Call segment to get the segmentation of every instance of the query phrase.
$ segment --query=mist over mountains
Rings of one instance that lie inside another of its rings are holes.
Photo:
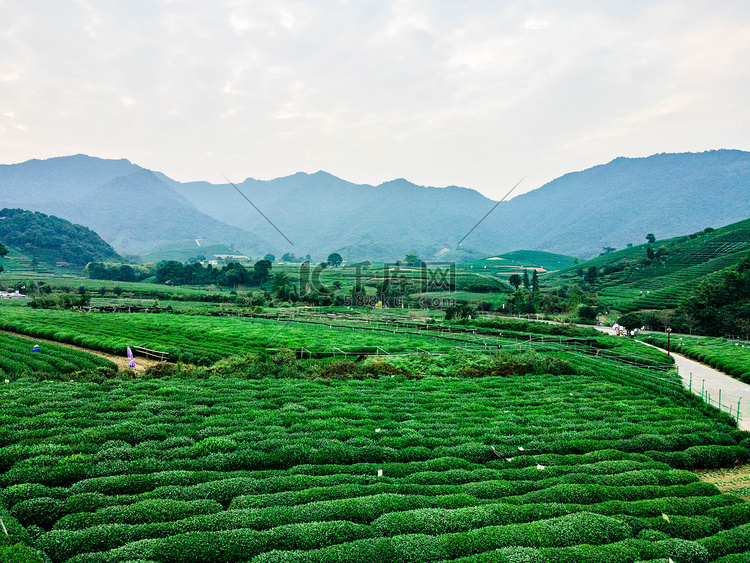
[[[290,245],[232,186],[199,182],[182,183],[124,160],[109,160],[77,155],[0,166],[0,207],[15,207],[56,215],[95,230],[121,254],[143,254],[165,243],[202,239],[230,245],[253,256],[290,252],[322,261],[331,252],[338,251],[347,259],[395,260],[412,251],[425,259],[459,256],[457,244],[496,203],[473,189],[451,186],[443,188],[421,187],[401,178],[375,186],[350,183],[325,172],[301,173],[268,181],[249,178],[236,185],[294,245]],[[639,244],[650,231],[660,239],[685,234],[709,227],[718,227],[750,217],[750,153],[731,149],[698,153],[660,154],[645,158],[623,158],[579,172],[570,173],[502,204],[463,241],[463,254],[488,255],[520,249],[541,250],[586,258],[598,254],[605,245],[621,249],[628,243]]]

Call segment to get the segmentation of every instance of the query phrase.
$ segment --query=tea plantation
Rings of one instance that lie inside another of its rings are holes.
[[[224,377],[219,370],[207,379],[115,379],[98,382],[42,381],[27,376],[3,385],[0,395],[0,516],[7,533],[0,536],[0,557],[21,561],[13,552],[32,545],[53,563],[146,562],[224,563],[229,562],[522,562],[746,561],[750,545],[750,504],[701,481],[690,469],[733,466],[750,458],[750,439],[727,418],[679,389],[674,376],[562,351],[559,357],[577,368],[571,373],[473,377],[425,377],[417,380],[396,374],[361,380],[279,378],[254,380]]]
[[[62,347],[57,345],[45,343],[41,353],[31,353],[34,343],[28,339],[5,333],[0,332],[0,378],[6,377],[16,377],[26,375],[35,375],[50,378],[69,376],[78,372],[99,371],[103,373],[115,372],[118,368],[113,362],[88,353]]]

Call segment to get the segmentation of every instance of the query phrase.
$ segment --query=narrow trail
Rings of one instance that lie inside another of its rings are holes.
[[[87,348],[53,340],[31,336],[11,331],[4,330],[0,330],[0,332],[6,333],[38,343],[44,342],[67,348],[86,352],[109,360],[117,365],[119,371],[128,371],[132,369],[127,365],[129,360],[126,356],[119,356]],[[139,373],[150,367],[159,363],[158,361],[139,357],[135,357],[136,369]]]
[[[739,419],[738,426],[741,430],[750,431],[750,386],[706,365],[672,352],[680,376],[686,388],[690,388],[693,393],[700,396],[702,392],[706,392],[712,404],[716,405],[721,396],[721,404],[726,407],[721,409],[726,412],[728,406],[732,413],[736,413],[739,404]],[[661,348],[645,343],[641,343],[645,345],[667,352]]]

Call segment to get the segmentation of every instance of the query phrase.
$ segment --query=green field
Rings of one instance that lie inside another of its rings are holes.
[[[13,313],[0,316],[0,328],[124,356],[127,346],[140,346],[169,353],[172,360],[207,366],[223,358],[286,348],[297,351],[302,355],[339,355],[384,354],[388,355],[441,354],[457,349],[482,352],[525,350],[577,350],[615,359],[627,357],[642,365],[663,365],[666,360],[662,353],[637,345],[630,340],[607,337],[591,329],[580,329],[508,319],[478,320],[468,324],[431,325],[418,320],[410,321],[400,315],[383,310],[369,314],[337,313],[333,317],[323,314],[287,311],[277,318],[219,317],[192,314],[104,313],[86,313],[62,310],[39,310],[17,306],[10,309]],[[580,343],[567,341],[571,334],[588,335]],[[537,330],[537,336],[531,339],[526,334]]]
[[[346,307],[266,307],[262,316],[237,303],[207,303],[198,300],[232,294],[227,290],[76,280],[92,290],[106,286],[94,304],[153,304],[148,291],[164,290],[175,313],[108,313],[32,308],[18,301],[0,302],[0,328],[124,356],[126,345],[169,351],[171,361],[138,373],[115,373],[109,360],[44,342],[41,354],[31,354],[32,340],[0,332],[0,376],[9,381],[0,387],[0,517],[8,533],[0,533],[0,560],[72,563],[493,562],[619,563],[741,561],[750,550],[750,506],[740,491],[724,495],[713,483],[701,482],[694,470],[740,467],[750,460],[750,433],[738,431],[734,420],[686,392],[664,353],[631,339],[606,336],[593,329],[487,315],[445,323],[443,311]],[[706,348],[720,360],[750,366],[745,348],[716,343]],[[324,283],[353,287],[349,269],[326,269]],[[458,292],[467,299],[500,298],[500,293]],[[470,268],[459,271],[461,284],[475,277]],[[116,283],[125,291],[118,297],[108,289]],[[292,279],[298,266],[281,266]]]
[[[700,407],[696,399],[637,370],[581,358],[579,374],[409,380],[399,376],[360,381],[243,380],[239,379],[118,381],[97,384],[27,381],[6,386],[0,396],[0,479],[3,519],[11,534],[3,542],[27,542],[44,551],[52,562],[176,561],[202,563],[308,561],[389,562],[420,561],[629,561],[671,558],[677,561],[714,561],[725,555],[750,550],[750,505],[701,481],[687,469],[718,466],[749,457],[747,434],[734,430],[726,417]]]
[[[88,353],[59,346],[54,344],[44,343],[38,353],[31,353],[34,342],[24,338],[0,332],[0,378],[11,377],[15,378],[28,376],[43,377],[56,377],[69,376],[77,372],[101,369],[111,371],[117,371],[117,366],[110,361]]]

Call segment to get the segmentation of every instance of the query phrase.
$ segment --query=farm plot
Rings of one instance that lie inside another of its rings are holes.
[[[52,562],[86,563],[144,560],[160,562],[321,562],[523,561],[627,562],[654,559],[700,562],[750,550],[750,505],[700,480],[686,469],[719,467],[749,458],[747,434],[734,430],[724,415],[695,407],[696,400],[683,392],[657,385],[645,372],[580,357],[580,374],[409,380],[398,376],[363,381],[241,380],[135,380],[97,384],[46,382],[7,385],[0,396],[0,501],[11,528],[44,551]]]
[[[278,320],[257,318],[217,317],[159,314],[105,314],[16,308],[12,314],[0,318],[0,327],[39,337],[122,355],[126,346],[142,346],[167,352],[173,360],[202,365],[209,365],[223,358],[269,349],[292,348],[302,356],[388,353],[393,354],[442,353],[457,349],[480,351],[531,349],[550,350],[585,349],[591,354],[665,368],[665,359],[662,354],[620,339],[599,336],[587,344],[556,335],[569,328],[530,322],[514,322],[506,329],[507,322],[494,320],[470,326],[432,326],[377,319],[373,323],[361,318],[338,318],[334,320],[312,316]],[[553,332],[533,337],[518,331],[527,325],[537,325],[539,331]]]
[[[31,352],[33,344],[27,339],[0,332],[0,378],[8,378],[13,379],[27,375],[62,376],[68,376],[76,372],[102,369],[116,372],[117,367],[113,362],[88,353],[59,346],[45,343],[38,354]]]
[[[118,354],[124,354],[126,345],[136,345],[169,352],[171,358],[185,362],[207,365],[225,357],[268,348],[337,347],[361,350],[380,346],[392,351],[412,351],[419,347],[433,346],[435,339],[429,335],[412,337],[391,331],[374,333],[348,330],[325,325],[290,323],[279,323],[271,320],[230,317],[213,317],[159,314],[89,314],[52,310],[36,311],[18,308],[13,314],[0,319],[0,327],[32,335]],[[346,335],[342,337],[342,330],[346,330]]]

